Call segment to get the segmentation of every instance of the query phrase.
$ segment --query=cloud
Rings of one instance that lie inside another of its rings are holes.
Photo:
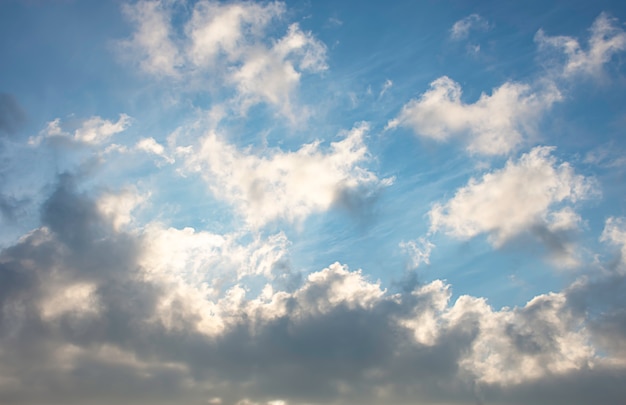
[[[80,122],[78,126],[72,134],[65,129],[65,123],[62,124],[61,119],[57,118],[47,123],[46,128],[40,132],[38,136],[29,138],[29,144],[35,146],[39,145],[44,139],[60,140],[89,145],[97,145],[102,144],[109,140],[113,135],[123,132],[131,125],[132,118],[125,114],[120,114],[118,121],[114,122],[102,118],[98,116],[94,116]]]
[[[380,98],[393,86],[393,82],[389,79],[387,79],[384,83],[378,96],[378,98]]]
[[[407,253],[410,259],[410,268],[415,269],[419,267],[422,263],[430,264],[430,256],[431,252],[435,245],[431,242],[422,237],[416,240],[412,240],[407,242],[402,241],[399,245],[401,249]]]
[[[21,212],[23,207],[30,202],[30,198],[17,198],[11,195],[7,195],[0,193],[0,213],[1,217],[8,221],[15,221]]]
[[[565,59],[556,63],[562,76],[566,78],[572,78],[578,76],[588,76],[599,78],[603,73],[604,66],[618,53],[626,51],[626,33],[619,25],[617,20],[602,12],[595,20],[590,29],[590,37],[585,51],[577,39],[567,36],[547,36],[543,30],[539,30],[535,36],[535,40],[541,49],[547,52],[557,51],[564,53]]]
[[[484,31],[488,30],[490,26],[487,20],[477,14],[472,14],[454,23],[450,30],[450,38],[454,40],[458,40],[465,39],[468,37],[471,30]]]
[[[558,247],[550,244],[550,236],[555,243],[561,233],[577,229],[580,219],[569,204],[594,196],[596,192],[594,180],[577,174],[567,162],[559,163],[552,154],[554,147],[536,147],[515,161],[509,159],[504,168],[485,174],[479,179],[471,179],[466,186],[459,189],[451,199],[444,203],[436,203],[429,213],[432,231],[443,231],[452,236],[464,239],[474,237],[481,234],[487,234],[491,243],[495,246],[500,246],[509,240],[525,233],[544,233],[540,238],[555,251],[563,253]]]
[[[123,4],[123,11],[127,18],[135,24],[136,30],[130,39],[120,42],[121,47],[130,54],[136,55],[140,67],[148,73],[158,75],[173,76],[177,75],[177,68],[183,64],[183,57],[174,41],[171,23],[170,11],[166,2],[158,1],[139,1],[133,4]]]
[[[118,228],[96,201],[77,191],[73,177],[64,174],[42,208],[42,225],[0,253],[0,397],[5,404],[24,403],[104,404],[113,401],[131,404],[166,403],[280,403],[411,403],[464,403],[480,401],[499,403],[548,403],[560,392],[562,384],[592,386],[599,375],[616,382],[626,376],[626,366],[613,362],[621,357],[611,351],[599,358],[591,344],[586,324],[587,308],[597,297],[591,290],[574,286],[564,292],[539,295],[522,307],[493,310],[484,299],[464,295],[452,302],[451,286],[439,280],[415,286],[402,293],[389,292],[363,274],[338,263],[308,275],[300,286],[290,291],[276,290],[269,284],[257,294],[238,283],[223,286],[214,296],[206,288],[220,271],[228,276],[235,246],[222,236],[188,229],[165,228],[155,223],[143,228]],[[606,404],[625,395],[623,386],[593,392],[595,400]],[[276,258],[241,245],[240,256],[252,259],[250,269],[265,267],[253,257]],[[588,403],[591,393],[573,397],[570,403]],[[621,296],[618,290],[607,290],[611,296]],[[598,329],[604,318],[596,318]]]
[[[620,253],[621,251],[620,261],[626,263],[626,219],[621,217],[609,217],[606,221],[604,230],[601,236],[601,240],[610,244],[619,246],[621,248]]]
[[[214,80],[213,84],[218,87],[229,85],[237,91],[232,101],[243,114],[252,106],[262,102],[267,103],[276,108],[280,114],[294,122],[307,115],[306,109],[297,107],[295,94],[303,72],[317,73],[326,70],[326,46],[307,31],[302,31],[297,23],[290,24],[285,35],[277,38],[266,35],[271,23],[284,15],[286,8],[282,2],[272,2],[264,4],[242,2],[224,3],[203,0],[196,3],[190,18],[183,22],[184,28],[174,37],[170,22],[174,14],[174,9],[163,2],[140,1],[134,6],[127,6],[125,10],[137,28],[132,38],[121,43],[123,48],[137,49],[141,66],[149,73],[192,81],[198,79],[203,81]]]
[[[146,153],[151,154],[158,156],[168,163],[172,165],[175,161],[175,159],[167,154],[164,146],[157,142],[154,138],[150,137],[151,138],[143,138],[138,141],[135,146],[134,149],[138,151],[142,151]]]
[[[10,135],[14,134],[25,121],[26,117],[24,112],[16,99],[12,94],[0,93],[0,134],[5,134]]]
[[[202,174],[216,198],[228,201],[235,206],[248,225],[257,228],[276,220],[285,220],[289,222],[300,222],[313,213],[327,210],[335,204],[349,197],[352,207],[364,199],[368,199],[380,189],[391,184],[393,179],[380,179],[361,165],[368,159],[368,150],[363,141],[369,127],[366,123],[361,123],[345,134],[344,139],[331,143],[328,151],[322,151],[319,142],[304,145],[295,152],[285,152],[278,150],[269,150],[263,155],[258,156],[248,151],[240,151],[220,139],[216,133],[212,132],[202,139],[197,151],[185,157],[188,170]]]
[[[269,22],[285,13],[286,9],[284,3],[272,2],[264,4],[250,3],[239,3],[223,4],[207,1],[201,1],[194,6],[193,15],[186,27],[187,34],[190,40],[190,48],[188,52],[188,57],[195,66],[213,66],[225,56],[229,62],[245,59],[245,54],[258,39],[264,36],[264,31]]]
[[[462,93],[461,86],[445,75],[431,83],[430,88],[417,99],[413,99],[404,105],[399,115],[388,123],[387,128],[407,127],[413,130],[416,135],[440,141],[445,141],[452,137],[466,137],[468,152],[489,155],[505,155],[522,144],[535,134],[537,125],[544,114],[553,104],[561,99],[559,91],[552,85],[547,86],[539,92],[535,92],[529,85],[508,82],[493,90],[491,96],[483,93],[477,101],[471,104],[464,103],[461,99]]]

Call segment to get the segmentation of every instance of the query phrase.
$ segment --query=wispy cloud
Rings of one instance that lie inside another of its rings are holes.
[[[105,143],[114,135],[123,132],[129,127],[132,122],[132,118],[125,114],[120,114],[119,119],[115,122],[96,116],[81,121],[77,128],[71,134],[71,130],[66,129],[64,124],[59,117],[47,123],[46,127],[38,136],[29,138],[29,144],[36,146],[46,139],[57,139],[90,145],[96,145]]]
[[[489,29],[490,25],[486,19],[481,16],[477,14],[472,14],[468,16],[461,19],[454,23],[450,30],[450,35],[451,39],[456,40],[466,39],[469,35],[471,30],[478,31],[485,31]]]
[[[626,33],[615,18],[610,17],[607,13],[602,13],[596,19],[590,29],[590,35],[586,51],[576,38],[565,36],[548,36],[543,30],[539,30],[534,39],[544,51],[554,58],[563,55],[565,59],[555,63],[560,75],[566,78],[572,78],[576,76],[588,76],[599,78],[603,73],[605,65],[617,54],[626,51]]]

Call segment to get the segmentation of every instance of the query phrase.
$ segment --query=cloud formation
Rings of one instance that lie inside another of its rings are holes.
[[[534,91],[529,85],[508,82],[493,90],[491,95],[483,93],[475,103],[467,104],[461,100],[462,92],[461,86],[446,75],[430,83],[430,89],[417,98],[404,105],[399,115],[388,123],[388,128],[405,127],[412,129],[416,135],[440,141],[445,141],[453,137],[464,137],[469,152],[490,155],[506,155],[534,135],[539,121],[555,102],[561,100],[561,95],[556,87],[550,85],[538,92]]]
[[[439,401],[466,403],[468,397],[487,402],[523,403],[532,390],[535,403],[547,402],[557,384],[591,384],[595,375],[621,379],[626,373],[626,365],[620,362],[617,334],[601,319],[588,319],[585,309],[595,301],[594,289],[582,281],[564,292],[539,295],[522,307],[493,310],[484,299],[464,295],[452,302],[451,286],[439,280],[416,286],[403,293],[390,293],[358,271],[337,263],[310,275],[293,291],[275,290],[269,285],[253,296],[238,283],[224,286],[214,294],[207,291],[207,283],[215,279],[216,266],[229,273],[228,267],[246,269],[248,260],[255,262],[251,268],[261,269],[257,248],[233,251],[230,242],[216,235],[185,229],[166,229],[155,223],[142,231],[120,230],[101,212],[100,204],[77,192],[71,177],[65,174],[41,210],[43,225],[0,253],[1,361],[2,403],[85,403],[103,404],[115,399],[131,404],[183,402],[190,403],[313,403],[401,403]],[[625,393],[619,385],[594,394],[597,401],[612,402]],[[600,357],[589,342],[602,337],[609,351]],[[570,403],[588,403],[588,393]],[[270,264],[280,256],[261,254]],[[588,331],[587,322],[599,322]]]
[[[488,30],[490,27],[488,21],[481,16],[477,14],[472,14],[459,20],[454,23],[450,30],[450,38],[454,40],[458,40],[465,39],[468,37],[471,30],[484,31]]]
[[[577,39],[569,36],[547,36],[543,30],[539,30],[534,38],[541,50],[548,51],[555,50],[564,54],[565,59],[556,64],[559,68],[561,75],[566,78],[571,78],[584,75],[598,78],[603,75],[604,67],[616,54],[626,51],[626,32],[619,26],[619,22],[605,13],[601,13],[592,24],[586,51]]]
[[[232,100],[243,114],[252,106],[262,102],[275,107],[281,115],[294,122],[307,115],[306,109],[297,106],[295,98],[301,75],[305,72],[317,73],[326,70],[326,46],[307,31],[302,31],[297,23],[290,24],[284,36],[268,40],[267,35],[270,25],[285,14],[285,5],[277,1],[264,4],[244,2],[222,3],[204,0],[195,3],[191,16],[185,22],[181,33],[173,33],[171,20],[175,14],[175,8],[164,1],[151,1],[143,0],[124,8],[128,17],[137,27],[131,39],[121,42],[122,49],[136,50],[139,65],[148,73],[176,78],[193,82],[192,78],[197,77],[204,81],[212,79],[217,87],[228,83],[237,92]]]
[[[98,116],[94,116],[80,122],[73,131],[73,135],[66,127],[67,123],[58,118],[47,123],[46,127],[38,136],[29,138],[29,144],[36,146],[40,144],[44,139],[58,140],[89,145],[98,145],[106,143],[113,135],[123,132],[130,126],[133,119],[126,114],[120,114],[119,119],[115,122],[104,119]]]
[[[530,146],[539,133],[541,120],[556,102],[566,101],[566,79],[597,74],[622,50],[621,27],[603,13],[595,22],[588,48],[569,37],[536,36],[543,50],[566,49],[555,74],[528,83],[508,81],[473,101],[464,100],[460,84],[443,75],[397,113],[404,101],[395,99],[410,81],[415,52],[388,39],[354,36],[355,23],[370,24],[371,18],[354,18],[351,8],[334,3],[345,25],[330,29],[327,9],[311,3],[293,11],[280,2],[137,0],[121,7],[132,26],[128,38],[114,43],[144,76],[139,81],[102,76],[111,89],[86,83],[84,93],[114,97],[101,104],[119,103],[119,111],[132,111],[133,116],[90,115],[91,104],[74,114],[60,115],[46,98],[43,124],[28,141],[0,138],[0,215],[19,224],[0,236],[0,403],[8,405],[143,404],[277,405],[480,404],[615,404],[626,398],[626,269],[626,219],[619,212],[623,200],[602,201],[603,230],[597,214],[586,218],[578,203],[596,197],[606,169],[619,164],[619,142],[608,151],[576,155],[597,170],[598,180],[556,156],[556,147]],[[478,257],[431,257],[436,236],[438,246],[483,236],[495,248],[538,240],[554,267],[577,267],[576,272],[554,272],[557,292],[520,275],[519,283],[495,284],[514,271],[520,257],[502,249],[480,257],[481,277],[471,277]],[[310,113],[297,99],[303,75],[328,71],[327,47],[306,28],[317,25],[325,38],[339,38],[331,48],[339,63],[339,79],[324,75],[310,83],[318,96],[337,98],[310,116],[318,134],[368,118],[330,140],[302,141],[312,129],[275,123],[277,114],[292,124]],[[471,155],[507,156],[506,163],[420,150],[417,159],[411,137],[369,137],[370,131],[387,123],[437,141],[461,140]],[[18,133],[16,99],[0,96],[0,135]],[[376,201],[377,221],[354,229],[338,215],[322,215],[338,207],[363,216]],[[454,23],[450,34],[456,41],[490,25],[476,13]],[[417,276],[425,264],[434,275],[458,268],[462,284]],[[89,29],[85,38],[71,38],[96,50],[93,61],[104,61]],[[50,54],[68,45],[46,30]],[[465,57],[443,52],[440,63],[457,63]],[[372,59],[358,59],[352,44],[363,45]],[[423,218],[430,231],[422,238],[412,239]],[[108,19],[104,26],[118,36],[121,22]],[[62,92],[74,106],[85,100],[72,91]],[[38,7],[27,7],[28,16],[47,17]],[[413,33],[444,32],[452,23]],[[579,251],[588,249],[595,256],[587,264]],[[339,104],[366,92],[352,107]],[[395,62],[379,57],[387,45]],[[297,23],[291,22],[301,11],[312,12]],[[513,49],[510,54],[524,61],[524,53]],[[509,75],[495,62],[494,73]],[[458,82],[473,84],[462,72]],[[406,2],[407,7],[423,7],[421,2]],[[559,150],[574,150],[569,140]],[[62,166],[76,171],[56,174]],[[467,168],[477,174],[467,181]],[[485,296],[463,294],[470,289]]]
[[[429,212],[432,231],[441,231],[458,238],[471,238],[485,233],[494,246],[500,246],[512,238],[529,232],[534,233],[550,247],[561,254],[560,259],[567,259],[573,247],[559,242],[559,234],[577,229],[581,220],[570,204],[592,197],[596,192],[594,180],[577,174],[567,162],[559,163],[552,154],[554,147],[536,147],[516,160],[509,160],[504,168],[485,174],[479,179],[471,178],[467,185],[457,190],[453,198],[444,203],[436,203]],[[550,246],[550,241],[554,242],[554,246]]]
[[[313,213],[327,210],[347,197],[357,200],[369,199],[382,188],[392,184],[393,178],[381,179],[362,165],[368,160],[368,151],[363,139],[369,129],[368,123],[361,123],[343,135],[344,139],[331,143],[327,151],[322,150],[319,142],[306,144],[293,153],[270,149],[263,155],[256,155],[248,151],[240,151],[225,142],[215,133],[211,132],[201,140],[199,148],[185,157],[188,170],[200,173],[207,182],[215,197],[229,202],[235,206],[248,225],[257,228],[276,220],[285,220],[289,222],[300,222]]]

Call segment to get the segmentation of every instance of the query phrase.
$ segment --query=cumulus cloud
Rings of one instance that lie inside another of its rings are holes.
[[[464,403],[480,401],[502,403],[549,403],[563,384],[590,386],[599,375],[614,381],[625,377],[626,369],[611,350],[599,358],[590,342],[595,332],[586,329],[588,301],[596,299],[589,289],[575,287],[562,293],[539,295],[522,307],[493,310],[484,299],[464,295],[452,302],[451,286],[439,280],[416,286],[401,293],[389,292],[363,274],[338,263],[308,275],[300,286],[291,291],[275,290],[269,282],[261,292],[253,293],[237,280],[213,295],[206,288],[221,270],[225,274],[251,271],[268,274],[265,268],[279,257],[281,249],[239,246],[227,237],[188,229],[166,228],[158,224],[132,230],[118,227],[97,201],[77,191],[71,176],[64,175],[42,208],[42,225],[0,253],[0,397],[3,403],[109,403],[113,400],[131,404],[189,403],[258,404],[342,403]],[[573,397],[571,403],[614,402],[625,395],[624,388],[618,384],[608,389]]]
[[[102,144],[109,140],[113,135],[123,132],[129,127],[132,121],[131,117],[125,114],[120,114],[118,121],[114,122],[102,118],[98,116],[94,116],[82,121],[72,133],[66,129],[66,123],[62,123],[61,118],[56,118],[55,120],[48,122],[45,129],[41,131],[39,136],[29,138],[29,144],[36,146],[40,144],[44,139],[60,140],[91,145],[97,145]]]
[[[475,103],[467,104],[461,100],[462,92],[461,86],[445,75],[431,83],[430,88],[417,99],[410,100],[402,109],[399,115],[388,123],[387,128],[394,128],[400,126],[410,128],[419,136],[441,141],[454,137],[466,137],[468,152],[490,155],[505,155],[522,144],[535,134],[536,128],[543,115],[553,104],[562,98],[556,87],[549,85],[540,91],[534,91],[530,85],[508,82],[493,90],[491,95],[483,93]]]
[[[477,14],[472,14],[459,20],[454,23],[450,30],[450,38],[454,40],[459,40],[464,39],[468,37],[471,30],[484,31],[489,29],[489,24],[487,20]]]
[[[226,143],[214,132],[210,132],[201,142],[197,151],[186,156],[188,169],[202,174],[215,196],[234,204],[247,223],[254,227],[260,227],[269,222],[280,219],[292,222],[300,222],[312,213],[326,210],[346,198],[361,200],[369,198],[381,188],[391,184],[393,179],[379,179],[375,174],[363,167],[363,163],[368,159],[368,150],[363,140],[369,128],[367,124],[362,123],[346,133],[344,139],[331,143],[327,151],[323,150],[319,142],[308,144],[293,152],[285,152],[278,150],[269,150],[263,155],[256,155],[248,151],[241,151]]]
[[[485,174],[479,179],[472,178],[466,186],[459,189],[451,199],[444,203],[436,203],[429,213],[432,231],[441,230],[457,238],[471,238],[480,234],[487,234],[492,244],[498,246],[515,237],[528,232],[535,233],[551,249],[564,255],[561,259],[569,256],[566,252],[571,252],[571,247],[559,245],[559,234],[577,229],[580,219],[570,205],[580,200],[590,198],[596,193],[595,182],[590,178],[575,174],[574,170],[567,162],[559,163],[552,154],[554,147],[536,147],[516,160],[509,160],[504,168]]]
[[[560,69],[560,74],[566,78],[584,75],[598,78],[602,75],[604,67],[616,54],[626,51],[626,32],[621,28],[616,19],[605,13],[601,13],[596,19],[590,29],[590,35],[586,51],[576,38],[565,36],[550,36],[540,29],[535,36],[535,40],[543,51],[556,51],[564,53],[565,59],[557,64]]]
[[[243,114],[250,106],[263,102],[273,106],[284,116],[294,122],[307,113],[305,109],[296,108],[295,95],[302,73],[326,71],[326,46],[307,31],[302,31],[297,23],[290,24],[283,37],[269,37],[267,33],[270,23],[285,15],[285,5],[277,1],[264,4],[243,2],[223,3],[203,0],[196,3],[190,17],[184,23],[184,28],[177,36],[173,35],[170,22],[175,10],[162,1],[140,1],[134,6],[127,6],[125,10],[138,29],[132,38],[122,42],[123,48],[139,49],[140,64],[148,73],[176,77],[201,77],[203,81],[218,77],[214,84],[220,85],[229,84],[237,91],[233,100]]]

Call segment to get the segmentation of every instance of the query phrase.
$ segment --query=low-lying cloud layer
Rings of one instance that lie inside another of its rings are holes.
[[[64,174],[41,210],[42,225],[2,252],[0,382],[3,403],[109,403],[117,395],[127,403],[205,403],[209,400],[232,403],[247,399],[257,404],[279,399],[289,403],[405,403],[434,400],[465,404],[468,397],[496,403],[505,396],[508,403],[524,403],[531,388],[537,401],[547,401],[560,385],[595,384],[596,377],[619,378],[626,373],[620,295],[599,295],[603,285],[618,289],[624,282],[623,262],[593,278],[580,280],[562,292],[537,296],[522,307],[494,310],[481,298],[462,296],[451,302],[451,286],[440,280],[418,285],[404,293],[390,293],[360,272],[338,263],[311,274],[295,290],[274,290],[269,283],[261,292],[251,294],[237,280],[250,272],[262,274],[269,282],[289,269],[280,265],[285,245],[284,235],[242,246],[224,237],[186,229],[165,229],[156,223],[140,229],[120,230],[97,202],[77,191],[72,177]],[[618,384],[604,392],[582,395],[569,403],[614,402],[626,394]],[[623,248],[623,219],[608,220],[604,239]]]

